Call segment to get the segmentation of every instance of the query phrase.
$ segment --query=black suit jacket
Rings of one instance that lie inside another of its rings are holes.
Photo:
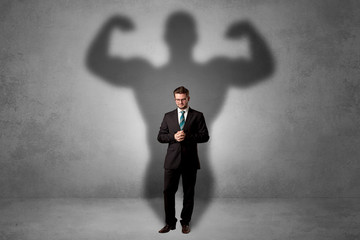
[[[200,164],[198,155],[197,144],[207,142],[209,138],[208,130],[206,124],[205,119],[202,113],[190,108],[189,110],[184,127],[183,129],[186,135],[185,140],[181,142],[177,142],[174,137],[174,134],[178,131],[180,131],[180,125],[179,127],[177,108],[173,111],[166,113],[162,122],[157,139],[161,143],[168,143],[168,147],[167,152],[165,159],[164,168],[169,169],[177,169],[181,163],[183,167],[193,168],[196,169],[200,169]]]

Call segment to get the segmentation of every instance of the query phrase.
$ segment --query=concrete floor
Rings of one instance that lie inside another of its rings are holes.
[[[142,199],[0,199],[0,240],[100,240],[163,239],[232,240],[272,240],[292,240],[299,239],[303,240],[342,239],[351,240],[360,239],[360,199],[272,199],[261,198],[257,199],[214,199],[207,210],[193,227],[189,235],[181,234],[181,227],[178,225],[176,230],[163,235],[156,232],[163,226],[163,222],[152,210],[148,202]],[[152,201],[163,201],[158,198]],[[195,204],[201,204],[200,200]]]

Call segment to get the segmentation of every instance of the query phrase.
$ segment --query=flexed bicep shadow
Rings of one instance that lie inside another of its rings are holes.
[[[176,107],[172,100],[172,90],[182,85],[190,90],[191,106],[196,105],[196,109],[204,113],[211,135],[212,124],[222,107],[229,87],[249,87],[264,80],[273,72],[274,64],[272,56],[264,40],[250,22],[244,21],[235,22],[225,33],[225,38],[236,39],[247,37],[249,41],[250,58],[244,59],[216,58],[205,64],[196,64],[192,58],[192,52],[197,39],[197,32],[194,18],[186,12],[175,12],[167,19],[164,38],[170,52],[170,60],[166,65],[160,68],[155,68],[144,59],[138,59],[126,60],[120,57],[114,57],[108,54],[109,44],[112,31],[119,29],[124,32],[136,30],[133,22],[128,18],[121,16],[115,16],[109,19],[100,30],[89,48],[86,61],[88,69],[102,79],[115,86],[132,88],[136,96],[138,106],[147,125],[147,140],[151,154],[148,160],[144,186],[144,197],[149,199],[158,197],[162,197],[163,183],[163,165],[165,153],[156,140],[160,124],[164,113]],[[213,171],[209,163],[208,144],[199,144],[199,153],[201,165],[196,186],[196,198],[200,200],[195,202],[195,206],[193,222],[196,223],[207,207],[212,196],[214,184]],[[163,215],[163,204],[157,204],[158,201],[149,201],[159,217]]]

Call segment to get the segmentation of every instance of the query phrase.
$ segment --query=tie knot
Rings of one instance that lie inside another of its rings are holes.
[[[181,114],[184,114],[185,112],[186,111],[181,111]]]

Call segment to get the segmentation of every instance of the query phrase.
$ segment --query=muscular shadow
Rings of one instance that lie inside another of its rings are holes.
[[[107,82],[115,86],[132,88],[136,96],[137,102],[147,126],[147,140],[151,153],[148,162],[144,185],[144,195],[147,199],[162,198],[163,182],[163,164],[167,146],[161,146],[156,140],[161,121],[165,112],[175,109],[172,92],[177,87],[183,85],[189,89],[191,98],[190,106],[204,113],[211,135],[212,124],[222,107],[229,87],[248,87],[257,83],[269,76],[273,71],[273,59],[263,39],[251,24],[245,21],[234,22],[225,33],[226,38],[235,40],[246,36],[249,40],[251,57],[247,59],[237,58],[239,59],[217,58],[212,60],[205,64],[196,64],[192,58],[192,51],[197,39],[196,25],[192,16],[185,12],[175,12],[169,16],[165,26],[165,41],[169,48],[170,58],[168,64],[160,68],[155,68],[144,59],[136,58],[126,60],[120,57],[113,57],[108,54],[109,44],[112,31],[117,29],[127,33],[135,29],[133,22],[129,18],[122,16],[115,16],[109,19],[100,30],[89,48],[86,62],[89,70]],[[210,165],[208,150],[209,144],[199,144],[199,150],[201,169],[198,173],[198,178],[196,188],[196,197],[193,224],[197,222],[206,209],[212,196],[214,184],[213,171]],[[163,212],[163,205],[157,201],[149,201],[155,212],[162,218]],[[213,161],[221,161],[220,158]]]

